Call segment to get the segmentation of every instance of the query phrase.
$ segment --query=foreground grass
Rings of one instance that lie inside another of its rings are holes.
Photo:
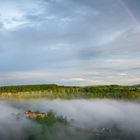
[[[123,99],[136,99],[140,98],[140,87],[138,86],[125,86],[113,85],[95,86],[77,87],[79,86],[61,86],[55,85],[51,84],[53,85],[28,85],[10,86],[6,86],[0,87],[0,98],[27,98],[46,98],[50,99],[61,98],[65,99],[82,98],[104,98]]]

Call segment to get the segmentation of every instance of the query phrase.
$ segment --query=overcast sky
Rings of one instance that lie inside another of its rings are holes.
[[[68,85],[88,85],[111,84],[135,84],[140,83],[140,0],[0,0],[0,85],[19,84],[52,83]]]

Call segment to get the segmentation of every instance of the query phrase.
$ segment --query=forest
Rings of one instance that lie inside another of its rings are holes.
[[[51,84],[43,84],[41,85],[25,85],[7,86],[1,86],[0,89],[0,97],[3,98],[17,98],[15,97],[24,98],[34,98],[45,97],[50,99],[59,98],[69,99],[78,98],[110,98],[119,99],[123,98],[130,99],[135,99],[140,98],[140,86],[129,86],[111,85],[93,86],[87,86],[83,87],[77,86],[66,86]]]

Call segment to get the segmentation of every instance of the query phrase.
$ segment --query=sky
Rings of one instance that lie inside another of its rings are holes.
[[[140,0],[0,0],[0,85],[29,84],[51,84],[53,83],[63,85],[97,85],[112,84],[131,85],[140,83],[140,8],[139,10]]]

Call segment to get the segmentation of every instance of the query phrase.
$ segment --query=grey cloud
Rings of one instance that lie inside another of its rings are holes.
[[[125,68],[131,68],[139,66],[138,58],[139,60],[139,31],[136,33],[132,19],[128,15],[119,2],[114,0],[101,1],[97,1],[87,0],[88,1],[80,0],[75,1],[73,0],[58,0],[53,1],[51,0],[47,1],[43,0],[37,1],[17,1],[11,2],[7,0],[5,3],[1,2],[5,7],[9,7],[9,12],[13,15],[8,15],[10,20],[14,14],[13,11],[13,7],[19,11],[19,15],[14,19],[11,20],[18,22],[18,20],[24,24],[12,25],[8,24],[9,28],[6,29],[5,26],[2,26],[2,31],[0,34],[0,71],[3,72],[17,71],[48,70],[52,71],[55,69],[64,71],[66,70],[67,72],[64,79],[66,79],[67,75],[71,70],[71,66],[75,70],[75,74],[77,74],[77,70],[82,71],[87,69],[87,72],[102,67],[102,71],[106,71],[106,68],[110,69],[116,73],[119,67]],[[134,64],[130,65],[129,61]],[[131,31],[129,30],[126,31],[126,29],[131,29]],[[121,60],[118,63],[117,60]],[[111,62],[107,60],[112,60]],[[71,79],[73,76],[71,74]]]
[[[3,23],[1,21],[0,23],[0,28],[4,27],[3,26]]]

